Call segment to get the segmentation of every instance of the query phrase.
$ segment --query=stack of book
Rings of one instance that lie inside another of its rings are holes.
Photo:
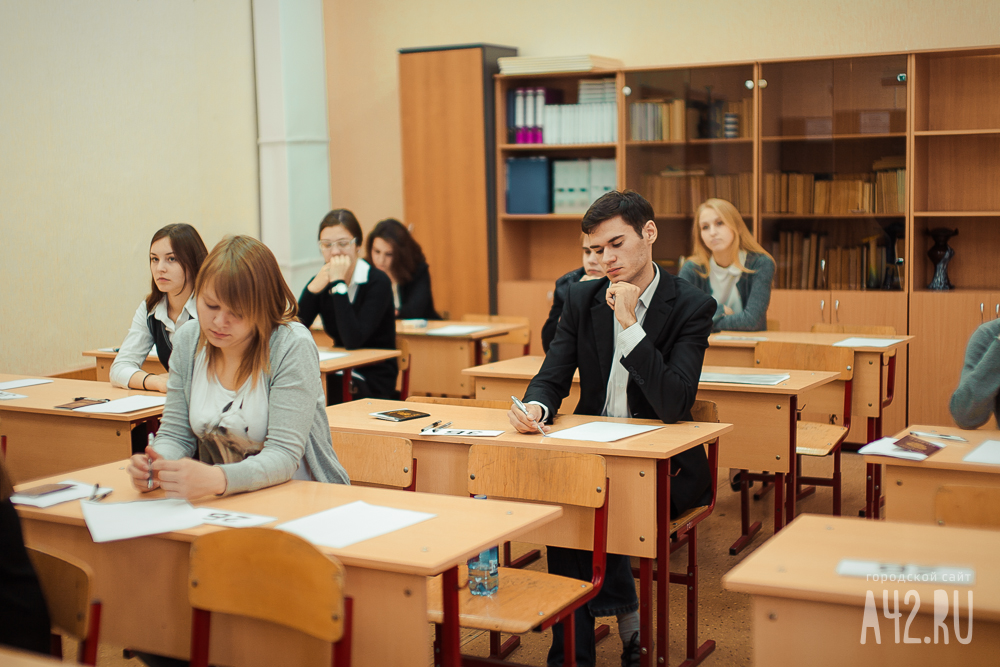
[[[864,239],[861,243],[841,243],[831,247],[828,234],[804,231],[780,231],[771,248],[776,264],[774,287],[782,289],[855,290],[880,289],[884,286],[887,267],[892,270],[894,258],[903,256],[905,239],[896,239],[896,248],[885,247],[886,237],[878,235]],[[905,272],[899,271],[900,288],[905,289]]]
[[[650,100],[629,104],[629,116],[630,138],[634,141],[683,141],[687,139],[687,111],[684,99],[674,99],[669,101],[659,100]],[[697,110],[691,110],[695,113],[697,118]]]
[[[617,139],[617,105],[613,102],[606,103],[567,105],[545,105],[542,128],[543,143],[550,145],[605,143],[614,143]]]
[[[824,175],[770,172],[764,175],[763,200],[763,213],[768,214],[827,215],[888,214],[903,214],[905,210],[905,168],[872,173]]]
[[[550,72],[583,72],[597,70],[618,69],[624,66],[621,60],[591,55],[579,55],[575,56],[551,56],[529,57],[519,56],[498,58],[501,75],[517,75],[534,74]]]
[[[508,142],[519,144],[553,144],[612,143],[617,140],[617,110],[614,78],[585,80],[578,81],[580,104],[562,105],[563,91],[544,87],[530,88],[517,88],[508,91],[507,108]]]
[[[752,97],[733,102],[718,100],[708,102],[693,101],[687,102],[682,98],[660,99],[647,99],[629,104],[629,117],[630,137],[631,141],[666,141],[677,142],[702,138],[751,138],[753,130]],[[727,122],[730,129],[727,136]]]
[[[593,158],[588,160],[557,160],[553,162],[553,212],[557,214],[584,214],[592,203],[604,194],[617,188],[616,159],[603,159]]]
[[[650,202],[657,215],[691,215],[701,203],[710,198],[724,199],[732,203],[743,216],[752,216],[752,174],[748,172],[728,175],[709,175],[705,168],[682,169],[668,169],[656,174],[643,174],[641,186],[642,192]]]
[[[616,78],[593,79],[581,79],[578,83],[578,93],[577,104],[586,104],[616,102]]]

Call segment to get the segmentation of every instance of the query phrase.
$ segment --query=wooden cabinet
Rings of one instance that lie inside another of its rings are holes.
[[[777,322],[781,331],[798,331],[809,332],[815,323],[830,323],[831,300],[829,291],[804,290],[773,290],[767,316],[767,320]]]

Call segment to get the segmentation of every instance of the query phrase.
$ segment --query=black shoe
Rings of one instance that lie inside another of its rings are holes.
[[[734,477],[730,484],[732,491],[737,492],[741,491],[741,473],[737,473]],[[754,485],[754,481],[751,479],[748,483],[748,488],[752,488]]]
[[[621,663],[622,667],[638,667],[640,664],[640,658],[641,654],[640,650],[639,633],[634,631],[629,641],[624,647],[621,657]]]

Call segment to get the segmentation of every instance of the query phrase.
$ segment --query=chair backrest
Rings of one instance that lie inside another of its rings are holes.
[[[493,337],[489,338],[488,343],[508,343],[522,345],[528,345],[531,339],[530,332],[530,321],[529,317],[515,316],[491,315],[465,314],[461,321],[474,322],[483,322],[517,324],[523,325],[523,328],[517,329],[501,336]]]
[[[717,404],[713,401],[701,400],[696,399],[691,409],[693,421],[700,422],[715,423],[719,423],[719,417]]]
[[[871,335],[885,335],[892,336],[896,335],[896,331],[893,326],[871,325],[854,325],[836,324],[816,323],[811,327],[811,332],[816,333],[837,333]]]
[[[384,486],[412,490],[414,486],[414,460],[412,454],[412,442],[407,438],[342,432],[331,428],[333,448],[341,464],[347,472],[353,484]]]
[[[415,402],[429,404],[449,405],[499,409],[509,409],[513,403],[509,401],[494,399],[472,399],[445,397],[417,396],[409,396],[405,402]]]
[[[401,373],[409,370],[411,361],[409,340],[405,337],[399,336],[396,340],[396,348],[401,352],[401,356],[398,360],[398,368]]]
[[[766,326],[768,331],[780,331],[780,321],[773,319],[766,319]]]
[[[188,596],[191,606],[198,610],[244,616],[279,624],[324,641],[336,642],[343,637],[345,629],[344,569],[339,561],[322,553],[314,546],[298,536],[280,530],[261,528],[244,528],[236,530],[223,530],[198,537],[191,546]]]
[[[1000,503],[1000,488],[962,485],[943,485],[935,493],[935,519],[939,525],[979,528],[1000,529],[1000,514],[996,511]]]
[[[853,365],[854,354],[852,349],[803,343],[760,341],[755,346],[755,362],[757,367],[764,368],[839,372],[841,380],[847,381],[853,379]]]
[[[52,626],[55,631],[78,640],[87,639],[90,619],[92,597],[91,592],[94,573],[88,564],[70,555],[55,550],[27,547],[27,552],[37,575],[47,605]]]
[[[599,455],[537,449],[476,444],[470,447],[468,463],[470,494],[519,500],[547,502],[593,508],[604,507],[607,490],[607,475],[605,459]]]

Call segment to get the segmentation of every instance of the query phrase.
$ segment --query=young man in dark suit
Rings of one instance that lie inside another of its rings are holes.
[[[668,424],[690,419],[716,306],[713,298],[660,269],[653,263],[652,250],[657,234],[652,207],[641,195],[632,191],[606,193],[592,205],[582,220],[582,231],[589,236],[589,247],[599,255],[608,278],[571,285],[560,322],[542,366],[523,397],[530,416],[513,406],[508,417],[517,430],[528,434],[552,419],[570,389],[574,373],[579,368],[581,393],[575,414],[658,419]],[[594,618],[617,615],[623,644],[622,665],[639,665],[638,601],[628,556],[608,554],[606,578],[600,594],[576,612],[576,647],[579,666],[595,665]],[[710,501],[710,473],[704,449],[698,446],[672,458],[671,516]],[[547,562],[552,573],[588,580],[592,575],[591,552],[549,546]],[[558,666],[563,662],[562,626],[556,625],[547,664]]]

